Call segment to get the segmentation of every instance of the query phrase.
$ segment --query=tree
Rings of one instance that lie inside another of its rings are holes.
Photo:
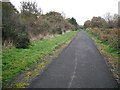
[[[3,40],[3,44],[5,40],[9,41],[10,43],[14,37],[13,36],[15,28],[14,22],[13,21],[14,19],[13,18],[18,12],[13,5],[9,2],[2,2],[2,40],[3,38],[2,42]]]
[[[91,22],[92,21],[88,20],[86,22],[85,20],[84,27],[86,28],[91,27]]]
[[[120,14],[118,17],[118,28],[120,28]]]
[[[78,27],[78,23],[77,23],[75,18],[72,17],[69,21],[70,23],[76,27],[77,30]]]
[[[91,25],[92,27],[96,27],[100,28],[105,27],[106,23],[106,22],[103,18],[99,17],[93,17],[91,21]]]
[[[119,28],[120,26],[120,18],[118,14],[114,14],[113,17],[113,22],[114,28]]]
[[[3,46],[5,44],[12,44],[16,47],[18,48],[19,45],[19,48],[26,48],[28,47],[30,43],[29,39],[27,35],[25,23],[24,24],[21,17],[20,17],[18,12],[13,5],[9,2],[2,2],[2,9],[3,9],[2,11],[3,15],[2,20],[3,24],[2,22],[2,29],[3,27],[2,32],[2,40],[3,38],[2,42]],[[24,45],[21,44],[21,42],[24,42]],[[24,35],[24,36],[21,35],[25,34]],[[23,37],[20,37],[21,36]]]
[[[42,11],[39,7],[38,9],[36,2],[27,2],[23,1],[22,3],[21,1],[21,12],[18,12],[15,8],[10,2],[8,3],[4,3],[3,6],[3,26],[2,24],[3,29],[2,34],[3,32],[3,44],[5,40],[9,45],[9,42],[17,48],[28,48],[30,44],[30,39],[41,39],[48,35],[58,34],[62,34],[62,33],[67,31],[68,29],[69,31],[78,28],[78,25],[75,19],[73,18],[69,19],[65,19],[61,13],[52,11],[44,15],[43,13],[42,15]]]
[[[108,28],[113,28],[114,27],[113,16],[112,17],[111,13],[106,13],[106,15],[104,16],[107,23]]]
[[[38,8],[36,2],[28,2],[30,1],[26,2],[25,1],[21,2],[21,13],[25,15],[26,17],[35,16],[36,18],[40,16],[42,13],[42,12],[41,8]]]

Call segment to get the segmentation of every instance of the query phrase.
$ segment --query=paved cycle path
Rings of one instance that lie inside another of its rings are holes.
[[[72,41],[58,56],[58,57],[53,60],[41,74],[32,81],[29,87],[32,88],[114,88],[118,87],[117,83],[114,78],[105,61],[103,57],[99,52],[94,43],[88,36],[84,30],[81,30],[75,37]]]

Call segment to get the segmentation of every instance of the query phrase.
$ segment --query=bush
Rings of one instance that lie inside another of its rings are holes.
[[[27,35],[23,34],[22,35],[18,35],[16,38],[15,42],[14,43],[16,48],[25,48],[23,49],[28,48],[29,48],[30,42],[30,40]]]
[[[116,35],[111,35],[108,40],[108,43],[115,48],[118,49],[118,36]]]
[[[18,48],[28,48],[30,43],[29,39],[33,40],[37,39],[41,39],[49,35],[60,34],[62,34],[62,32],[71,31],[75,29],[75,28],[79,26],[74,18],[71,19],[71,24],[68,19],[65,19],[62,14],[58,12],[50,11],[50,12],[46,14],[42,14],[41,9],[38,9],[37,4],[34,2],[23,2],[25,1],[21,2],[21,10],[20,14],[10,2],[8,3],[3,3],[2,7],[3,9],[2,11],[3,15],[2,19],[3,23],[2,24],[3,28],[2,33],[2,45],[4,45],[6,47],[10,45],[13,45]],[[19,36],[22,34],[27,34],[25,35]]]
[[[110,33],[110,36],[108,41],[110,45],[117,49],[120,49],[120,41],[119,43],[120,37],[120,30],[116,29],[112,29]]]
[[[104,41],[108,41],[108,35],[101,33],[100,35],[100,39]]]
[[[56,32],[58,33],[56,34],[62,34],[62,32],[61,28],[57,28]]]
[[[90,33],[97,37],[103,41],[107,41],[110,46],[112,46],[112,47],[120,50],[120,30],[116,29],[94,29],[90,30]]]

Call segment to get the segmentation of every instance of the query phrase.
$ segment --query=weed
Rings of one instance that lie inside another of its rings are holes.
[[[20,83],[15,83],[15,87],[18,88],[24,88],[28,86],[30,84],[23,82],[18,82]]]

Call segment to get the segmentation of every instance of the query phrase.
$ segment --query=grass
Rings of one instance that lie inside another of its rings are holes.
[[[106,41],[102,41],[99,37],[94,35],[89,31],[87,31],[90,37],[92,37],[92,38],[95,42],[98,48],[102,55],[103,54],[107,59],[107,63],[114,75],[120,86],[120,79],[119,75],[120,75],[119,69],[120,65],[120,58],[119,60],[120,56],[120,51],[113,47],[109,45],[110,44]]]
[[[3,59],[2,62],[2,67],[3,71],[2,76],[3,76],[2,80],[3,86],[7,84],[7,83],[13,79],[23,71],[27,69],[27,68],[32,66],[34,64],[39,62],[43,63],[44,62],[43,58],[51,52],[57,47],[60,45],[64,44],[66,42],[76,35],[78,31],[71,31],[73,32],[68,32],[60,36],[56,36],[52,38],[41,40],[33,41],[29,49],[15,49],[17,48],[7,49],[3,50],[2,59]]]
[[[100,45],[101,45],[104,50],[109,53],[114,57],[118,57],[118,53],[119,51],[115,48],[109,45],[109,43],[105,41],[103,41],[98,38],[96,38],[94,37],[96,42]]]

